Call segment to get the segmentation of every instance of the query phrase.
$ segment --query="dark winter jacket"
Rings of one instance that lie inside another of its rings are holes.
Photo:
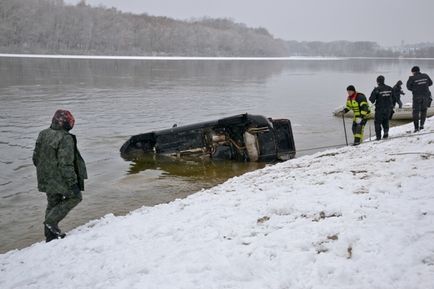
[[[375,104],[375,111],[378,112],[386,112],[391,111],[392,108],[394,104],[393,90],[390,86],[383,84],[378,84],[380,85],[373,90],[369,99],[371,103]]]
[[[76,137],[56,124],[52,124],[49,128],[40,132],[36,144],[33,155],[33,162],[36,167],[37,171],[38,188],[40,192],[66,194],[71,192],[73,185],[78,184],[80,190],[84,190],[84,179],[87,179],[87,173],[85,163],[78,150],[77,145]]]
[[[393,94],[394,100],[396,100],[400,99],[400,96],[405,94],[404,93],[402,90],[402,89],[401,85],[396,84],[393,88]]]
[[[428,97],[431,95],[429,88],[433,83],[433,82],[427,74],[418,72],[414,75],[409,77],[408,81],[407,82],[407,89],[413,92],[413,98]]]

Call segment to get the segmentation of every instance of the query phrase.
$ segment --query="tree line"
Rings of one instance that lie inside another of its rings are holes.
[[[412,49],[410,49],[402,53],[402,55],[406,57],[417,58],[434,58],[434,46],[430,46],[432,47],[424,47]]]
[[[290,55],[305,56],[345,57],[397,57],[401,55],[397,52],[383,48],[375,42],[367,41],[358,41],[354,42],[346,41],[337,41],[327,42],[313,41],[309,42],[287,41],[287,50]]]
[[[296,56],[314,56],[337,57],[385,57],[396,58],[400,57],[407,58],[434,58],[434,44],[430,43],[418,44],[399,47],[394,49],[381,47],[380,45],[375,42],[367,41],[358,41],[354,42],[346,41],[321,42],[317,41],[307,42],[287,41],[287,48],[289,55]]]
[[[364,57],[434,57],[434,45],[398,50],[386,49],[374,42],[366,41],[351,42],[347,41],[320,42],[316,41],[286,41],[276,38],[264,28],[252,28],[229,19],[218,19],[206,18],[184,21],[144,14],[135,14],[122,12],[114,8],[98,7],[91,7],[83,0],[76,5],[67,5],[61,0],[1,0],[0,5],[0,53],[42,53],[65,54],[170,56],[241,56],[262,57],[307,56]]]
[[[1,0],[0,5],[0,51],[7,52],[34,53],[38,52],[84,54],[147,55],[211,56],[287,56],[285,41],[274,38],[265,28],[250,28],[243,24],[237,23],[229,19],[203,19],[187,21],[176,20],[169,18],[120,12],[114,8],[96,7],[89,6],[83,1],[76,5],[67,5],[61,0]]]

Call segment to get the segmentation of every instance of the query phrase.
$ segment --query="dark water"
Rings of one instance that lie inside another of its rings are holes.
[[[342,120],[334,118],[331,112],[345,101],[347,84],[354,84],[361,92],[370,93],[375,84],[377,74],[385,74],[387,83],[393,84],[399,79],[406,81],[411,65],[418,64],[425,71],[434,76],[434,61],[373,60],[209,61],[200,60],[174,61],[32,59],[0,58],[0,252],[23,247],[43,238],[41,225],[46,202],[44,194],[37,192],[34,168],[31,161],[33,146],[39,131],[49,126],[52,115],[57,108],[71,109],[76,119],[76,127],[71,131],[77,135],[80,149],[88,165],[89,175],[83,202],[62,222],[62,228],[67,230],[108,213],[123,214],[145,205],[153,205],[184,197],[196,191],[223,182],[228,178],[265,166],[262,164],[177,162],[173,163],[158,160],[139,164],[126,162],[120,158],[118,151],[123,142],[134,134],[171,127],[175,123],[182,125],[248,112],[261,114],[276,118],[288,118],[292,121],[297,149],[301,150],[310,148],[344,143]],[[404,102],[409,101],[411,96],[405,95]]]

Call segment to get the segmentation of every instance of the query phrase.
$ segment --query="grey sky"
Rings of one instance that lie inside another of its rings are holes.
[[[425,42],[434,42],[434,0],[284,0],[144,0],[87,0],[88,4],[95,5],[102,4],[108,7],[115,7],[121,10],[137,13],[147,13],[151,15],[166,16],[181,19],[186,19],[206,16],[215,17],[228,17],[254,27],[261,26],[266,28],[277,37],[287,40],[317,40],[321,41],[344,40],[370,40],[378,42],[383,45],[392,45],[399,44],[403,39],[406,43]],[[69,3],[79,2],[76,0],[65,0]]]

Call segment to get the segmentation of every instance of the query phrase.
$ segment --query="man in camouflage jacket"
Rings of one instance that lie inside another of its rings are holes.
[[[33,155],[33,162],[36,167],[37,173],[38,187],[39,191],[46,193],[48,202],[45,216],[44,229],[46,240],[48,242],[54,239],[64,238],[65,234],[60,231],[58,224],[82,199],[81,191],[84,191],[84,179],[87,179],[87,173],[85,163],[78,150],[76,137],[68,132],[73,128],[75,121],[71,113],[65,110],[57,110],[53,118],[51,126],[40,132],[36,144]]]

